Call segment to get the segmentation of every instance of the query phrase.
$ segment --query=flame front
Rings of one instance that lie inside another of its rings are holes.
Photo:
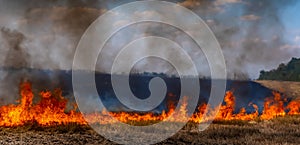
[[[67,100],[63,98],[61,94],[61,90],[57,89],[53,93],[48,91],[44,91],[40,93],[41,99],[37,104],[33,104],[33,98],[34,96],[31,88],[31,84],[27,82],[20,84],[20,91],[21,99],[20,104],[16,105],[12,105],[2,106],[0,109],[0,126],[20,126],[29,123],[37,123],[44,126],[48,125],[59,124],[64,124],[74,122],[81,124],[85,124],[86,123],[84,119],[81,114],[76,112],[72,109],[69,113],[65,113],[66,106]]]
[[[105,110],[99,113],[93,113],[85,115],[85,120],[81,113],[76,111],[76,106],[73,110],[66,112],[67,100],[62,96],[62,92],[58,89],[52,92],[48,91],[44,91],[40,92],[41,100],[37,103],[33,103],[34,95],[32,91],[31,84],[27,82],[20,84],[20,91],[21,99],[17,105],[12,104],[0,107],[0,126],[6,127],[19,126],[32,123],[36,123],[42,126],[60,125],[64,124],[73,123],[83,125],[87,124],[86,120],[91,123],[96,123],[105,124],[114,123],[117,121],[128,123],[133,122],[158,122],[168,119],[174,122],[183,122],[188,119],[192,122],[196,123],[200,123],[207,120],[251,120],[258,119],[267,120],[272,119],[278,116],[293,115],[300,115],[300,101],[291,101],[288,105],[284,105],[285,100],[279,93],[273,92],[273,98],[268,98],[265,102],[263,111],[259,115],[258,106],[254,104],[251,106],[256,110],[251,113],[247,113],[245,108],[242,108],[239,113],[234,113],[235,107],[235,97],[231,91],[226,92],[224,100],[224,104],[220,106],[219,111],[215,112],[217,109],[208,107],[210,105],[204,104],[199,106],[197,111],[189,119],[187,113],[187,101],[183,101],[179,109],[179,112],[175,113],[175,105],[169,102],[168,111],[162,111],[162,113],[158,115],[153,113],[144,113],[146,114],[123,112],[109,112]],[[207,107],[211,111],[217,114],[214,118],[210,117],[203,119],[203,115]],[[109,116],[113,116],[116,120],[111,120]]]

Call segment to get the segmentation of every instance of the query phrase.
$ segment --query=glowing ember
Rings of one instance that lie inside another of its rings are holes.
[[[72,123],[83,124],[81,125],[87,124],[80,112],[76,112],[76,107],[72,110],[66,113],[67,100],[62,95],[61,90],[58,89],[52,92],[48,91],[43,91],[40,93],[41,99],[38,103],[33,103],[34,94],[32,93],[31,84],[27,82],[20,84],[20,91],[21,99],[18,105],[13,104],[0,107],[0,126],[10,127],[15,126],[21,126],[30,123],[36,123],[42,126],[58,125]],[[273,93],[274,97],[266,99],[261,116],[258,112],[258,106],[254,104],[251,106],[256,110],[252,113],[247,113],[245,108],[242,108],[239,113],[234,113],[235,107],[235,97],[231,91],[227,91],[225,96],[223,105],[221,105],[216,117],[213,119],[218,120],[243,120],[264,119],[268,120],[278,116],[293,115],[300,115],[300,101],[291,101],[285,108],[284,103],[285,101],[279,93]],[[124,112],[115,113],[104,110],[100,113],[95,113],[86,115],[86,118],[89,122],[94,123],[107,124],[117,122],[112,120],[107,116],[112,116],[118,120],[126,123],[135,122],[157,122],[162,121],[168,118],[172,121],[177,122],[182,122],[187,119],[187,105],[186,101],[183,101],[177,114],[173,114],[175,109],[175,104],[169,103],[167,112],[165,111],[158,115],[153,113],[147,113],[143,114]],[[198,111],[195,112],[189,120],[192,122],[199,123],[205,121],[202,117],[207,107],[212,111],[216,110],[204,104],[198,107]],[[210,120],[214,118],[209,118],[206,120]],[[173,115],[170,119],[171,113]]]

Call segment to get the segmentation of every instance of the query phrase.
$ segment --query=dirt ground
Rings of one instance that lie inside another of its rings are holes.
[[[158,144],[300,144],[300,116],[287,116],[285,117],[280,117],[270,121],[252,121],[248,122],[234,121],[216,122],[203,132],[199,132],[196,124],[189,124],[172,137]],[[34,125],[28,125],[24,127],[6,128],[0,128],[0,144],[73,144],[71,145],[80,144],[116,144],[101,136],[87,126],[70,125],[51,127],[38,127]],[[131,138],[127,138],[128,144]]]

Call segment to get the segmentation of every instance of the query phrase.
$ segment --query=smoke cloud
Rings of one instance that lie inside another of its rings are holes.
[[[248,79],[246,78],[254,79],[258,77],[259,71],[263,69],[268,70],[275,68],[281,63],[289,61],[293,57],[299,57],[300,53],[299,49],[282,49],[290,42],[285,39],[285,35],[289,35],[283,22],[282,13],[299,1],[273,1],[269,0],[265,1],[261,1],[257,0],[253,1],[229,0],[217,0],[209,2],[202,1],[187,0],[181,3],[184,6],[188,5],[188,7],[207,20],[207,23],[215,34],[220,43],[227,62],[227,67],[229,75],[229,78],[242,79]],[[291,48],[298,48],[293,45],[287,45]]]
[[[25,41],[25,36],[21,33],[15,30],[12,31],[12,30],[4,28],[1,29],[2,38],[4,41],[4,48],[7,48],[6,52],[6,56],[4,62],[4,64],[8,66],[21,67],[25,67],[28,65],[27,62],[29,58],[26,48],[25,48],[22,46],[24,41]]]
[[[72,61],[77,43],[87,27],[100,15],[106,10],[101,8],[77,7],[69,7],[70,3],[59,1],[51,3],[48,2],[34,1],[26,3],[13,1],[2,1],[0,7],[0,63],[0,96],[4,98],[0,103],[15,103],[16,98],[20,98],[18,94],[19,90],[18,85],[23,81],[28,80],[33,83],[34,92],[38,95],[38,92],[45,89],[51,90],[57,87],[62,87],[64,78],[60,78],[62,75],[54,70],[70,70],[72,66]],[[36,69],[41,71],[32,71],[28,68]],[[51,73],[46,72],[49,70],[55,71]]]
[[[23,67],[43,69],[52,69],[71,70],[73,58],[77,43],[84,32],[93,21],[99,16],[108,10],[126,2],[112,1],[91,1],[79,0],[73,1],[69,0],[63,1],[43,1],[29,0],[28,2],[12,1],[2,1],[3,5],[0,6],[0,28],[1,26],[0,45],[0,66],[18,68]],[[291,57],[295,57],[299,56],[299,49],[293,49],[286,50],[284,46],[289,46],[288,42],[284,39],[285,28],[280,15],[287,8],[298,1],[281,2],[279,1],[262,1],[256,0],[251,2],[239,0],[218,0],[210,1],[182,0],[180,1],[171,1],[177,3],[190,9],[204,19],[215,34],[220,43],[224,53],[227,65],[229,78],[238,79],[253,79],[257,78],[260,70],[265,69],[272,69],[282,62],[288,61]],[[197,46],[182,32],[169,26],[153,24],[140,24],[119,32],[111,38],[104,50],[103,57],[99,57],[97,69],[104,72],[109,72],[113,56],[115,56],[120,47],[134,39],[144,36],[152,35],[163,36],[175,41],[189,48],[188,52],[195,61],[201,76],[209,76],[210,72],[209,67],[204,56]],[[144,60],[135,66],[137,71],[157,71],[174,74],[175,69],[169,64],[160,60],[152,60]],[[154,12],[144,12],[135,14],[145,16],[153,15]],[[120,20],[119,24],[123,24]]]

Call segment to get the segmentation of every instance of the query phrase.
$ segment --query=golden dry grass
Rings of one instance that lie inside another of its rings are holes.
[[[300,99],[300,82],[281,81],[262,80],[258,80],[260,81],[254,81],[261,84],[266,87],[271,89],[274,90],[278,91],[286,95],[287,97],[291,97],[296,99]]]

